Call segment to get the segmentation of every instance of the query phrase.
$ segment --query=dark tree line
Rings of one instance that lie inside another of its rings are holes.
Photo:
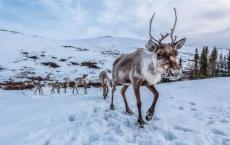
[[[197,48],[195,51],[194,57],[193,59],[193,63],[190,67],[189,74],[189,79],[198,79],[214,77],[221,77],[230,76],[230,49],[227,55],[220,54],[219,55],[216,47],[213,48],[211,52],[209,52],[209,48],[206,46],[204,46],[200,55]]]

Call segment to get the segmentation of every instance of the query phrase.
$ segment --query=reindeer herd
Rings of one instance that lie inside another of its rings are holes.
[[[63,82],[56,81],[53,83],[48,83],[48,85],[51,89],[51,94],[56,94],[54,93],[60,94],[62,89],[64,93],[67,93],[67,89],[72,89],[72,94],[75,94],[75,91],[78,95],[79,94],[78,89],[79,87],[83,87],[84,89],[84,94],[87,94],[87,88],[90,81],[89,80],[87,76],[88,75],[84,75],[81,77],[76,78],[72,81],[66,80]],[[34,92],[35,96],[36,94],[43,95],[43,89],[45,86],[45,84],[42,84],[40,80],[39,80],[35,82],[34,85],[35,87]]]
[[[150,38],[145,48],[140,48],[128,54],[124,54],[118,57],[114,62],[112,68],[112,79],[109,79],[107,71],[103,71],[99,74],[99,78],[103,92],[103,96],[105,100],[109,91],[109,87],[111,87],[111,100],[110,109],[113,110],[115,109],[114,104],[114,93],[118,84],[122,85],[121,90],[121,95],[123,99],[127,114],[133,114],[128,104],[128,101],[125,94],[127,89],[131,85],[135,94],[138,111],[138,122],[142,128],[145,122],[142,116],[142,112],[141,108],[142,104],[140,93],[140,86],[146,86],[149,91],[153,93],[153,100],[152,104],[146,113],[146,119],[147,121],[151,120],[153,116],[155,111],[155,107],[159,96],[159,94],[155,86],[160,81],[162,77],[171,80],[175,80],[179,79],[182,75],[182,69],[176,58],[178,53],[178,50],[183,47],[186,41],[186,37],[177,41],[177,36],[173,35],[176,26],[177,20],[177,15],[176,10],[174,7],[175,21],[169,33],[164,34],[160,34],[162,38],[158,39],[152,36],[151,31],[152,27],[152,23],[155,13],[152,16],[150,20],[149,33]],[[84,93],[87,94],[87,85],[89,81],[86,76],[74,79],[73,93],[74,95],[75,90],[78,94],[78,86],[80,85],[84,87]],[[55,92],[59,93],[61,88],[64,88],[65,92],[69,85],[68,82],[62,84],[58,83],[51,84],[51,93]],[[36,92],[42,93],[41,89],[42,87],[41,83],[37,83]],[[171,42],[167,43],[162,42],[168,37],[171,39]]]

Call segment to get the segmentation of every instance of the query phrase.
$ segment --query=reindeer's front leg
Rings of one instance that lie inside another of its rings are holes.
[[[159,95],[159,94],[154,85],[150,85],[152,86],[147,86],[147,87],[154,95],[154,99],[151,106],[148,110],[146,114],[146,120],[149,121],[151,120],[154,114],[155,110],[156,103],[158,99]]]
[[[122,89],[121,90],[121,94],[123,98],[125,105],[126,109],[126,113],[130,114],[131,116],[133,113],[129,107],[126,97],[125,93],[129,86],[130,85],[123,85]]]
[[[138,123],[139,123],[142,128],[144,123],[145,123],[142,117],[141,106],[142,104],[140,96],[140,81],[137,81],[133,86],[134,91],[136,98],[138,110]]]

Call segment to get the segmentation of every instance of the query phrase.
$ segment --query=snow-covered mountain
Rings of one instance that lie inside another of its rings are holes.
[[[108,36],[104,36],[95,38],[85,39],[68,40],[64,41],[52,40],[47,39],[34,35],[30,35],[19,32],[1,29],[0,30],[0,55],[1,59],[0,66],[0,81],[4,80],[13,79],[23,79],[25,75],[46,77],[48,74],[52,74],[52,77],[57,80],[62,80],[67,77],[72,80],[74,78],[83,74],[88,74],[93,79],[98,78],[98,73],[102,70],[111,70],[112,64],[114,60],[118,56],[123,53],[127,53],[133,51],[137,48],[141,48],[145,47],[147,40],[141,40],[129,38],[125,38]],[[193,54],[196,48],[192,46],[184,46],[180,52],[178,58],[182,57],[185,62],[183,62],[185,68],[190,60],[193,58]],[[48,67],[49,63],[56,63],[54,64],[61,67],[54,68]],[[89,62],[94,63],[94,67],[90,68],[84,65]],[[228,49],[219,49],[220,52],[226,53]]]
[[[72,79],[83,74],[88,74],[92,77],[97,77],[100,70],[108,69],[111,70],[111,65],[115,58],[121,54],[126,52],[133,51],[135,48],[144,46],[145,41],[127,38],[117,38],[108,36],[89,39],[60,41],[54,40],[45,39],[37,36],[25,34],[13,31],[5,30],[1,29],[0,34],[0,55],[1,59],[0,66],[1,67],[0,74],[0,80],[5,80],[9,78],[15,79],[19,79],[22,74],[28,71],[31,75],[35,75],[44,77],[51,72],[56,79],[61,80],[66,77]],[[90,68],[80,64],[87,62],[95,63],[96,68]],[[47,62],[51,62],[56,64],[61,67],[51,68],[43,64]]]
[[[52,74],[52,77],[57,80],[62,80],[67,77],[72,80],[74,78],[83,74],[87,74],[94,79],[98,78],[98,73],[102,70],[111,70],[112,64],[115,58],[121,54],[133,51],[137,48],[145,47],[147,40],[141,40],[129,38],[124,38],[108,36],[96,37],[98,38],[84,39],[68,40],[64,41],[52,40],[47,39],[34,35],[30,35],[19,32],[1,29],[0,30],[0,55],[1,59],[0,66],[0,80],[6,80],[11,79],[18,80],[23,79],[25,75],[46,77],[48,74]],[[181,56],[186,60],[190,57],[192,52],[194,52],[194,48],[186,46],[182,51]],[[96,65],[94,68],[89,68],[81,64],[85,62],[90,62]],[[51,68],[43,64],[51,63],[55,63],[59,67],[55,68]]]

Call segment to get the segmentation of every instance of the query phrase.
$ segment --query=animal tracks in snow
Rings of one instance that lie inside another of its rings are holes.
[[[218,129],[211,129],[214,134],[223,136],[227,136],[226,133]]]
[[[185,127],[179,126],[174,126],[174,129],[179,131],[188,132],[194,133],[195,131],[192,129],[190,129]]]

